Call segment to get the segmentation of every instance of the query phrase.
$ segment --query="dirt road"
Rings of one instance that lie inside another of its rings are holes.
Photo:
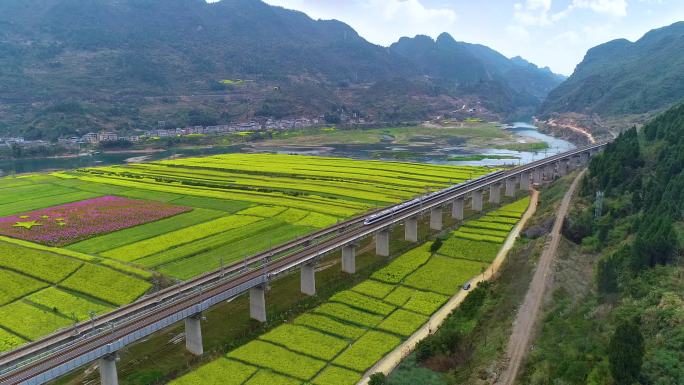
[[[498,385],[513,385],[528,351],[532,338],[535,324],[538,319],[545,292],[552,279],[552,264],[561,239],[561,231],[564,219],[568,212],[571,200],[578,184],[586,170],[583,170],[575,179],[566,193],[558,210],[554,224],[541,255],[531,283],[523,303],[519,308],[507,349],[508,362],[506,368],[497,382]]]
[[[567,129],[578,133],[585,136],[590,143],[592,144],[596,143],[594,136],[587,130],[579,126],[565,123],[559,123],[552,119],[549,119],[546,123],[551,126]]]
[[[454,296],[439,310],[432,316],[426,324],[411,336],[402,344],[391,352],[365,373],[363,378],[357,385],[367,385],[370,379],[370,375],[377,372],[388,374],[398,366],[404,358],[408,356],[415,348],[417,344],[431,334],[435,332],[451,313],[455,309],[461,304],[469,292],[461,290]],[[490,266],[483,274],[479,275],[471,280],[471,290],[484,281],[492,279],[498,272],[511,249],[528,221],[535,213],[538,202],[539,192],[532,189],[531,194],[530,204],[520,220],[510,233],[495,259]]]

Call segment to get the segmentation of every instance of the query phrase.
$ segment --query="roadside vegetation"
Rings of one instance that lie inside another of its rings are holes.
[[[684,184],[684,107],[677,107],[656,118],[639,132],[635,129],[625,132],[600,155],[591,162],[589,174],[583,183],[581,197],[565,227],[566,244],[558,268],[561,276],[522,380],[526,384],[646,384],[671,385],[684,383],[684,311],[684,286],[682,260],[682,212]],[[605,194],[603,200],[596,194],[600,192]]]

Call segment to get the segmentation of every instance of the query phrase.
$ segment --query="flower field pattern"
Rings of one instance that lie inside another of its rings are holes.
[[[333,295],[327,302],[296,318],[292,322],[278,327],[250,342],[229,352],[224,356],[172,382],[173,385],[209,384],[330,385],[354,385],[379,360],[413,334],[469,280],[483,271],[494,258],[501,246],[488,241],[475,241],[461,238],[454,231],[435,254],[431,250],[432,242],[422,245],[396,258],[369,278],[350,289]],[[507,218],[520,218],[529,203],[527,198],[487,216],[493,218],[505,213]],[[468,226],[477,220],[465,222],[462,226]],[[229,374],[229,370],[234,371],[235,376]],[[261,382],[263,378],[268,378],[268,382]]]
[[[165,282],[189,279],[357,215],[488,173],[493,170],[482,167],[463,167],[270,154],[231,154],[199,158],[177,159],[144,164],[92,168],[52,173],[0,178],[0,353],[89,318],[91,314],[101,314],[136,300],[151,289],[154,276]],[[359,316],[374,327],[383,321],[384,315],[367,313],[342,302],[331,303],[318,314],[311,314],[307,321],[325,327],[338,329],[342,340],[360,337],[366,330],[346,323],[344,328],[322,312],[347,312],[351,316]],[[292,378],[282,373],[266,373],[255,369],[247,383],[255,384],[262,380]],[[328,378],[334,378],[344,370],[326,370]],[[385,287],[386,293],[376,293],[378,301],[394,287]],[[17,314],[32,322],[16,322]],[[402,331],[388,322],[387,329]],[[350,296],[339,299],[348,302],[355,298]]]
[[[113,196],[103,196],[95,198],[60,205],[11,216],[0,218],[0,234],[29,241],[51,246],[62,246],[80,241],[99,234],[104,234],[158,220],[191,210],[191,208],[146,201],[135,200]]]

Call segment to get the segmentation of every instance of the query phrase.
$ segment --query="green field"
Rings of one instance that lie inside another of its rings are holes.
[[[267,375],[269,385],[309,384],[326,385],[355,385],[368,369],[426,323],[429,317],[447,302],[449,298],[460,291],[463,284],[479,274],[494,258],[502,245],[484,241],[474,241],[461,238],[455,230],[435,253],[431,252],[432,242],[422,245],[396,258],[365,281],[348,290],[334,294],[327,302],[298,317],[291,323],[284,324],[228,353],[224,356],[172,382],[175,385],[215,383],[225,374],[228,367],[235,367],[241,379],[243,373],[251,373],[251,379],[226,383],[252,384],[252,379]],[[526,198],[486,216],[492,219],[503,213],[520,217],[530,201]],[[467,221],[462,226],[467,227],[480,221]]]
[[[416,144],[431,144],[440,147],[447,147],[456,139],[465,142],[466,146],[474,150],[493,147],[511,150],[528,151],[537,151],[548,148],[548,143],[542,142],[518,143],[518,138],[509,131],[502,129],[499,124],[477,121],[467,122],[445,122],[441,125],[427,125],[405,127],[364,129],[305,130],[289,131],[275,134],[273,139],[267,139],[256,144],[267,148],[275,146],[314,146],[314,147],[343,144],[348,146],[359,145],[365,146],[374,145],[391,140],[392,145],[410,146]],[[394,158],[404,156],[410,158],[420,152],[375,150],[374,153],[385,158]],[[458,161],[482,159],[475,155],[475,157],[457,158],[452,160]],[[496,158],[496,156],[486,156],[486,158]]]
[[[363,161],[337,158],[260,154],[232,154],[199,158],[177,159],[144,164],[93,168],[47,174],[0,178],[0,217],[25,217],[27,212],[108,195],[165,203],[192,209],[174,216],[111,232],[105,232],[58,248],[4,236],[0,237],[0,352],[40,337],[136,300],[151,289],[156,276],[164,276],[166,282],[189,279],[359,214],[383,207],[493,171],[482,167],[460,167],[393,162]],[[367,285],[320,310],[340,313],[340,317],[366,314],[363,307],[381,312],[359,319],[368,324],[379,324],[391,307],[379,305],[383,292],[368,295],[374,288]],[[350,336],[356,329],[350,327],[342,333]],[[33,322],[18,321],[17,314]],[[329,379],[340,373],[329,371]],[[327,359],[329,352],[317,352]]]

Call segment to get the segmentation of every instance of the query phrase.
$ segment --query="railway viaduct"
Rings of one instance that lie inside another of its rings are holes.
[[[485,194],[492,205],[500,203],[502,195],[513,196],[520,190],[529,190],[533,186],[566,174],[573,170],[586,166],[591,156],[602,150],[607,143],[598,143],[553,156],[497,174],[482,177],[439,197],[429,198],[395,212],[389,217],[364,226],[365,216],[360,216],[246,259],[242,261],[144,297],[133,303],[94,319],[57,332],[41,340],[30,343],[0,356],[0,385],[28,384],[33,385],[43,384],[97,360],[103,385],[118,385],[116,363],[117,351],[177,322],[185,322],[186,350],[197,355],[203,354],[201,322],[202,312],[219,303],[248,292],[250,299],[250,317],[263,323],[267,320],[265,292],[270,281],[281,274],[297,269],[301,271],[301,291],[308,295],[316,295],[315,264],[322,256],[341,249],[341,268],[345,273],[355,274],[356,249],[359,240],[374,236],[376,255],[390,256],[390,227],[396,224],[404,223],[406,241],[418,242],[418,217],[427,214],[430,218],[429,223],[431,230],[442,230],[443,210],[449,209],[452,218],[463,221],[465,208],[468,204],[473,211],[483,211]]]

